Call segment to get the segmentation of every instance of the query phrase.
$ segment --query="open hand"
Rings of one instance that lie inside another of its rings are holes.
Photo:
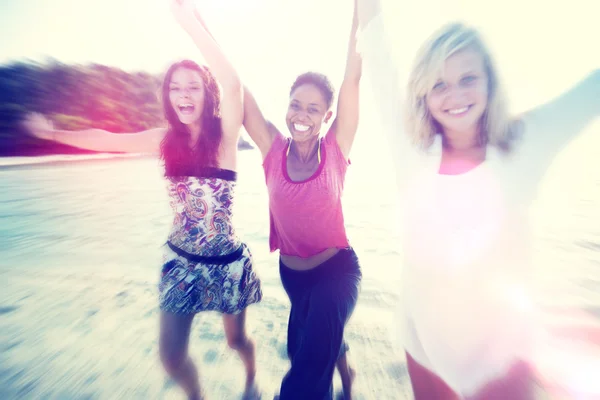
[[[30,134],[38,138],[48,140],[52,140],[54,128],[52,122],[43,115],[38,113],[29,113],[25,118],[22,123],[25,128]]]
[[[381,7],[380,0],[355,0],[355,4],[356,14],[358,15],[359,25],[363,28],[374,18],[381,12]]]
[[[184,30],[188,31],[195,25],[199,23],[200,17],[196,8],[194,0],[168,0],[170,4],[171,11],[175,19],[178,23]]]

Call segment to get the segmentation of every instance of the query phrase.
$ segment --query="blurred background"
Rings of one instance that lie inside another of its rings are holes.
[[[186,58],[203,62],[192,42],[171,18],[166,0],[52,0],[0,1],[0,207],[0,399],[176,399],[184,397],[163,372],[157,356],[157,287],[161,250],[171,222],[160,162],[152,155],[97,154],[32,138],[19,125],[27,112],[41,112],[59,128],[73,130],[95,127],[118,133],[139,131],[164,124],[157,93],[164,72],[171,62]],[[493,50],[515,113],[520,113],[552,99],[600,66],[598,7],[593,0],[480,2],[472,0],[434,0],[410,1],[384,0],[385,17],[399,43],[394,54],[405,72],[419,44],[442,23],[459,18],[480,28]],[[589,364],[598,359],[600,338],[586,328],[600,321],[600,122],[595,122],[560,154],[546,176],[535,205],[536,301],[554,316],[574,350],[561,362],[575,372],[554,371],[570,389],[546,397],[589,399],[598,387]],[[344,202],[349,237],[362,262],[364,278],[360,302],[346,334],[357,371],[357,399],[411,399],[403,356],[394,343],[394,314],[399,298],[401,252],[398,248],[391,167],[365,79],[361,96],[361,126],[353,149]],[[283,128],[289,88],[297,74],[310,70],[326,73],[337,88],[342,81],[352,8],[352,0],[305,1],[277,0],[205,0],[197,2],[211,30],[258,100],[266,116]],[[239,235],[249,244],[264,286],[264,301],[248,311],[249,330],[257,342],[259,377],[268,395],[275,392],[288,365],[285,349],[288,302],[279,280],[276,255],[268,253],[268,206],[260,155],[242,134],[235,218]],[[195,320],[190,347],[211,399],[238,399],[243,388],[242,365],[227,347],[218,315],[204,314]]]

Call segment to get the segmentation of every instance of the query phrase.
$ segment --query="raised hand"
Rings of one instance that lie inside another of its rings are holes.
[[[29,113],[25,118],[22,123],[25,129],[32,135],[38,138],[48,140],[52,140],[54,135],[53,136],[54,128],[52,122],[43,115],[38,113]]]
[[[196,8],[194,0],[168,0],[170,4],[170,8],[173,15],[180,26],[185,30],[189,32],[193,27],[203,23],[202,22],[200,16]]]
[[[355,7],[357,11],[358,18],[361,28],[364,28],[368,23],[370,21],[380,13],[381,7],[380,0],[355,0]]]

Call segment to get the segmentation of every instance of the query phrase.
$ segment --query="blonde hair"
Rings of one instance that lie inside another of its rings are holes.
[[[488,104],[481,120],[479,143],[483,145],[490,144],[508,152],[513,138],[516,125],[509,117],[506,98],[501,89],[499,78],[490,52],[477,31],[461,23],[453,23],[444,26],[432,35],[422,46],[418,52],[409,77],[407,95],[407,102],[405,106],[407,130],[411,136],[413,143],[422,149],[426,149],[432,145],[436,134],[442,134],[441,124],[434,120],[428,109],[426,98],[442,73],[446,59],[456,53],[466,49],[473,49],[483,57],[484,66],[488,79]]]

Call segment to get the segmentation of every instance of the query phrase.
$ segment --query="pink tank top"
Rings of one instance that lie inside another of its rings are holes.
[[[334,132],[330,130],[321,142],[321,162],[316,172],[309,178],[303,181],[292,181],[287,172],[287,161],[286,154],[290,139],[279,134],[275,139],[263,163],[270,204],[270,252],[280,249],[280,254],[307,258],[330,248],[348,248],[349,244],[345,230],[341,200],[348,163],[338,145]]]

